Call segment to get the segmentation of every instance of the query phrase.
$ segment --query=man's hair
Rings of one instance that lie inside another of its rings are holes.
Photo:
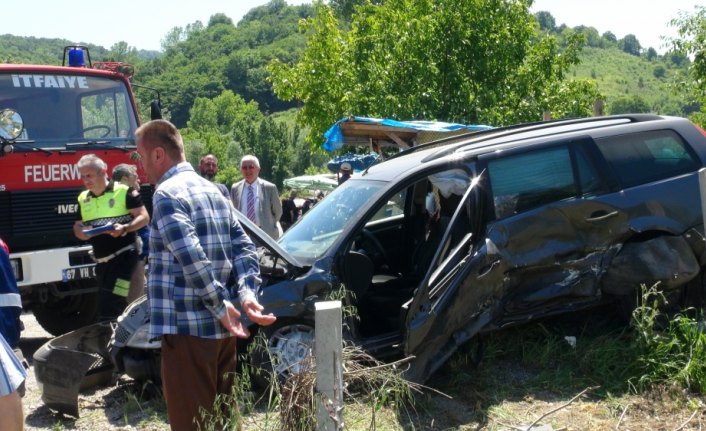
[[[254,165],[260,170],[260,166],[259,161],[257,157],[253,155],[246,155],[241,158],[240,166],[241,166],[246,162],[253,162]]]
[[[204,163],[207,158],[213,158],[216,164],[218,163],[218,160],[216,156],[212,154],[205,154],[200,160],[200,164]]]
[[[82,156],[77,163],[77,166],[79,170],[86,167],[92,168],[99,172],[103,171],[107,171],[107,165],[104,161],[94,154],[87,154]]]
[[[136,138],[142,140],[146,147],[153,149],[156,147],[162,147],[171,160],[182,160],[184,157],[184,147],[182,138],[177,128],[170,121],[159,119],[147,122],[138,128],[135,133]]]
[[[129,177],[137,176],[137,166],[125,163],[117,164],[113,169],[112,174],[112,179],[115,181],[119,181],[126,176]]]

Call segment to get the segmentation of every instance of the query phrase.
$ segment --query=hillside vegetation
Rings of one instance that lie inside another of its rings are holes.
[[[214,14],[206,24],[197,21],[184,27],[174,27],[163,39],[162,52],[148,51],[119,42],[110,47],[97,46],[87,42],[79,42],[89,47],[92,60],[124,61],[134,65],[136,72],[133,81],[159,90],[165,115],[184,132],[190,162],[196,162],[199,155],[208,152],[216,154],[222,162],[218,181],[229,184],[239,179],[237,161],[244,154],[250,152],[261,155],[267,161],[261,175],[280,184],[285,177],[323,170],[326,161],[332,156],[318,149],[318,142],[303,142],[309,124],[296,125],[297,114],[303,104],[298,99],[284,101],[275,94],[268,65],[274,60],[287,66],[299,62],[311,34],[301,31],[301,20],[313,16],[315,9],[312,5],[290,6],[283,0],[273,0],[267,4],[253,9],[237,24],[224,14]],[[565,80],[594,83],[605,103],[605,113],[644,112],[685,116],[699,107],[688,105],[685,97],[672,92],[672,82],[685,72],[688,60],[670,55],[659,56],[653,49],[642,49],[632,34],[618,41],[609,31],[599,36],[594,28],[557,26],[548,12],[535,13],[536,29],[557,39],[559,47],[566,47],[574,34],[581,34],[585,42],[578,65],[571,66]],[[73,44],[68,40],[16,36],[0,34],[0,62],[9,63],[61,64],[64,46]],[[349,24],[351,7],[360,0],[330,2],[342,15],[341,26]],[[136,93],[141,107],[147,106],[154,94],[137,88]],[[398,119],[450,120],[437,113],[428,113],[427,118],[402,118]],[[375,112],[353,112],[357,115],[381,115]],[[323,123],[331,124],[340,118],[326,118]],[[345,87],[345,81],[329,84]],[[141,109],[144,117],[149,110]]]
[[[592,79],[597,83],[599,91],[605,96],[606,113],[624,113],[632,109],[625,110],[626,101],[629,108],[639,108],[638,112],[650,112],[660,114],[684,116],[690,112],[682,97],[675,94],[673,90],[673,82],[686,68],[672,65],[659,56],[649,60],[642,56],[631,55],[617,48],[601,48],[585,47],[581,55],[581,63],[573,68],[572,76],[576,78]]]

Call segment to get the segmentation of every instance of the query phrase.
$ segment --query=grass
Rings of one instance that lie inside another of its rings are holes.
[[[628,326],[609,309],[570,315],[486,334],[465,345],[427,383],[428,387],[415,386],[401,379],[400,366],[382,364],[354,349],[346,348],[344,381],[346,385],[343,421],[345,430],[495,430],[517,428],[534,423],[550,424],[555,429],[693,429],[706,424],[700,413],[706,409],[706,337],[702,331],[701,317],[694,309],[668,316],[660,309],[665,300],[655,286],[646,291]],[[314,376],[312,372],[258,394],[250,392],[250,382],[243,377],[224,401],[235,407],[228,418],[210,417],[212,430],[219,421],[229,429],[237,429],[237,422],[246,430],[315,430]],[[139,397],[128,397],[124,409],[126,417],[134,410],[147,410],[156,422],[164,422],[163,404],[152,400],[146,407]],[[140,428],[150,428],[149,424],[140,423]]]

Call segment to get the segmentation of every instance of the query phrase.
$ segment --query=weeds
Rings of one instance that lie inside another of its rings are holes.
[[[629,381],[639,392],[658,384],[669,385],[678,385],[693,392],[701,394],[706,393],[706,336],[704,332],[702,311],[696,312],[697,318],[689,317],[695,310],[685,310],[670,318],[666,317],[660,310],[660,305],[666,300],[655,285],[644,293],[642,306],[637,307],[633,314],[632,324],[635,329],[635,338],[632,346],[635,352],[634,375]]]
[[[475,407],[467,417],[485,424],[489,419],[513,422],[512,411],[503,416],[503,407],[508,400],[523,400],[538,396],[550,402],[558,392],[558,398],[584,388],[596,388],[589,396],[601,398],[609,418],[625,423],[638,406],[624,397],[637,394],[645,398],[670,399],[674,406],[695,412],[703,409],[703,400],[687,396],[686,391],[706,394],[706,338],[700,310],[689,309],[671,316],[664,311],[667,300],[655,286],[643,291],[640,305],[634,310],[630,327],[618,322],[605,323],[612,315],[592,312],[579,319],[555,319],[484,335],[463,347],[433,379],[441,390],[448,388],[461,400],[470,398]],[[416,429],[423,420],[443,422],[432,410],[425,412],[425,404],[430,398],[416,396],[423,388],[402,379],[403,363],[383,364],[356,348],[346,347],[344,351],[344,429]],[[249,429],[272,430],[312,430],[316,428],[315,369],[303,367],[306,371],[292,376],[284,383],[271,376],[260,377],[271,382],[269,389],[258,397],[250,390],[250,370],[246,369],[237,377],[233,392],[218,402],[229,406],[228,417],[211,416],[206,431],[219,428],[237,429],[244,420],[251,421]],[[483,358],[478,368],[468,367],[479,364],[480,352]],[[260,415],[253,423],[252,415]]]

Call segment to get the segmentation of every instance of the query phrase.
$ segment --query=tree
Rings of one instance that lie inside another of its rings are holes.
[[[632,55],[638,56],[640,55],[641,47],[639,42],[635,35],[629,34],[619,41],[619,47],[625,52]]]
[[[653,71],[653,76],[656,78],[660,79],[665,77],[666,73],[666,70],[663,65],[659,65],[655,67]]]
[[[223,24],[231,26],[234,26],[232,19],[222,13],[216,13],[210,17],[207,27],[212,27],[219,24]]]
[[[349,21],[354,12],[355,7],[360,5],[364,5],[366,2],[370,2],[372,4],[380,4],[384,2],[384,0],[331,0],[329,3],[332,8],[337,16],[345,21]]]
[[[594,27],[581,26],[577,26],[573,28],[576,33],[585,35],[586,41],[587,46],[596,47],[602,46],[601,45],[602,40],[598,32]]]
[[[603,33],[602,38],[604,39],[608,42],[612,44],[618,43],[617,42],[617,38],[614,33],[610,31],[607,31]]]
[[[590,116],[597,91],[589,84],[571,85],[563,81],[570,66],[578,62],[578,53],[585,39],[582,35],[570,34],[565,49],[560,50],[554,37],[540,35],[529,11],[529,1],[508,2],[492,0],[388,0],[379,6],[359,5],[352,17],[349,30],[344,30],[332,9],[320,2],[315,3],[315,15],[303,24],[309,35],[308,44],[299,62],[293,65],[275,62],[270,65],[275,92],[282,99],[303,101],[299,121],[310,128],[308,142],[315,147],[321,143],[323,133],[335,121],[347,115],[357,115],[498,125],[541,119],[542,111],[552,111],[555,117],[577,112]]]
[[[640,96],[634,95],[619,98],[613,101],[609,106],[611,114],[640,113],[650,113],[650,107]]]
[[[535,16],[538,22],[541,30],[545,30],[551,32],[556,32],[556,23],[555,19],[551,13],[547,11],[540,11],[535,14]]]
[[[680,90],[690,94],[693,100],[700,103],[701,110],[690,115],[691,119],[702,126],[706,126],[706,6],[696,6],[693,14],[680,12],[679,17],[671,21],[670,25],[677,28],[677,37],[668,40],[673,47],[674,57],[688,60],[692,59],[688,72],[691,79],[681,80]]]

